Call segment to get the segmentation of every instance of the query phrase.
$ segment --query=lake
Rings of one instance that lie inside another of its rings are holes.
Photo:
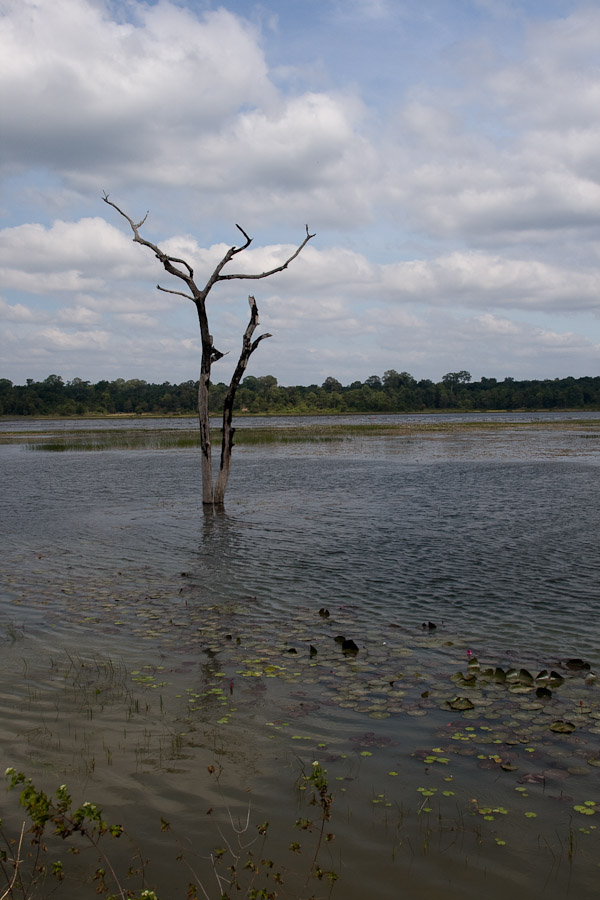
[[[308,876],[320,828],[318,807],[309,807],[301,778],[319,761],[334,797],[319,865],[338,874],[333,897],[425,898],[558,898],[592,896],[598,878],[600,803],[600,690],[593,674],[600,668],[600,414],[570,414],[348,417],[347,424],[390,426],[391,433],[349,432],[308,438],[303,429],[324,426],[332,420],[241,420],[242,428],[300,429],[297,438],[236,447],[225,514],[202,513],[198,451],[164,436],[193,428],[191,420],[1,421],[2,569],[0,580],[1,758],[51,791],[66,781],[75,798],[101,804],[108,819],[122,823],[150,863],[145,874],[162,898],[184,897],[191,871],[175,857],[182,852],[211,898],[221,896],[210,851],[222,847],[225,862],[265,819],[270,823],[265,845],[253,847],[279,897],[329,896],[329,881]],[[61,894],[81,898],[87,860],[76,857]],[[134,853],[125,836],[109,845],[114,865],[125,873]],[[18,831],[19,815],[13,793],[0,802],[2,820]],[[126,450],[113,434],[137,434]],[[172,828],[161,833],[161,816]]]

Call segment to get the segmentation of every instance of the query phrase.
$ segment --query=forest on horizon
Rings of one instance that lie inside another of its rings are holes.
[[[382,376],[372,375],[363,382],[357,381],[345,386],[331,376],[320,385],[282,387],[272,375],[245,377],[238,390],[233,410],[239,414],[290,414],[391,413],[446,410],[600,409],[600,376],[575,377],[518,381],[509,377],[502,380],[484,377],[475,382],[466,370],[447,374],[437,383],[427,379],[417,381],[410,373],[387,370]],[[147,415],[193,415],[196,411],[197,382],[151,384],[139,379],[91,382],[76,378],[65,382],[61,376],[53,374],[41,381],[27,380],[26,385],[15,385],[8,379],[0,378],[0,416],[70,416],[130,414]],[[215,415],[221,413],[227,385],[223,383],[213,383],[210,388],[210,410]]]

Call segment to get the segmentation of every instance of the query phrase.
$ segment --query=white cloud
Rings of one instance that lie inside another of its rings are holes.
[[[81,331],[69,332],[56,327],[50,327],[39,332],[39,337],[46,347],[55,348],[59,350],[102,350],[108,347],[111,340],[111,336],[108,332],[99,330]]]
[[[39,272],[49,274],[73,272],[79,275],[82,267],[93,268],[94,274],[104,271],[108,268],[122,276],[126,274],[141,274],[144,270],[144,263],[150,262],[132,245],[126,234],[99,217],[69,221],[56,220],[49,228],[37,223],[25,224],[0,230],[0,264],[32,276]]]
[[[82,305],[77,305],[72,307],[65,307],[57,311],[56,317],[58,321],[67,323],[71,325],[96,325],[100,323],[102,319],[101,315],[92,309]]]
[[[521,60],[490,76],[489,83],[496,100],[503,105],[510,119],[520,125],[537,127],[544,125],[556,130],[576,126],[589,127],[595,120],[600,98],[600,86],[597,65],[597,37],[600,30],[600,11],[596,6],[587,5],[567,16],[530,26]]]
[[[313,51],[311,18],[296,15],[296,32],[289,29],[290,8],[267,1],[254,14],[265,30],[224,8],[199,12],[189,3],[86,0],[5,0],[0,29],[0,91],[12,100],[2,108],[5,228],[0,233],[0,273],[4,287],[0,317],[12,325],[6,341],[23,374],[32,361],[88,377],[86,366],[99,359],[117,378],[125,364],[142,377],[197,369],[196,313],[184,299],[155,291],[155,285],[184,290],[146,249],[133,243],[128,223],[100,201],[103,188],[134,219],[151,210],[142,233],[166,251],[189,260],[201,285],[230,245],[242,240],[233,223],[239,222],[255,239],[250,250],[237,256],[227,272],[260,272],[281,264],[303,239],[305,222],[317,236],[287,270],[269,280],[219,283],[209,301],[216,346],[235,352],[247,319],[246,294],[255,291],[266,330],[273,331],[252,365],[308,374],[311,366],[335,365],[352,380],[384,368],[462,368],[518,366],[562,375],[569,366],[598,369],[596,329],[600,304],[600,128],[597,122],[600,81],[596,48],[600,11],[590,6],[552,20],[541,13],[524,24],[527,6],[480,0],[476,19],[462,8],[459,15],[376,0],[330,3],[317,19],[351,42]],[[381,69],[355,51],[367,31],[380,39]]]
[[[144,313],[118,313],[115,318],[125,326],[133,328],[156,329],[160,327],[159,319],[155,318]]]
[[[491,68],[489,59],[481,58],[478,71],[470,71],[470,81],[457,88],[417,88],[399,108],[386,150],[395,164],[387,168],[383,197],[409,211],[412,223],[439,238],[460,237],[475,243],[510,243],[544,239],[549,248],[560,230],[571,229],[570,240],[588,240],[590,230],[598,228],[600,200],[600,133],[596,112],[600,103],[600,71],[593,61],[600,18],[598,9],[587,8],[557,21],[530,25],[521,58]]]
[[[600,271],[593,269],[582,272],[532,259],[519,259],[496,256],[479,251],[456,252],[431,260],[423,260],[387,265],[384,270],[384,282],[388,290],[399,297],[408,297],[425,302],[484,308],[491,306],[506,308],[541,309],[567,308],[571,310],[600,309]]]
[[[3,64],[3,82],[14,100],[6,114],[11,139],[29,161],[49,162],[55,149],[62,148],[55,164],[72,163],[82,151],[92,160],[134,158],[149,139],[159,140],[175,126],[179,138],[188,138],[201,123],[204,127],[235,113],[241,103],[267,103],[274,95],[267,77],[265,62],[250,26],[224,9],[206,13],[201,21],[185,9],[164,1],[153,6],[131,5],[136,21],[120,23],[111,19],[103,4],[68,0],[7,0],[7,14],[0,35]],[[64,147],[72,146],[71,158],[64,159]],[[46,141],[30,140],[42,131]]]
[[[101,279],[84,277],[78,270],[66,270],[62,272],[48,274],[43,280],[38,273],[33,273],[23,270],[0,267],[0,279],[7,290],[13,289],[34,294],[47,294],[60,292],[89,291],[101,288],[103,283]]]
[[[479,326],[479,330],[482,335],[516,335],[520,333],[521,329],[516,323],[504,318],[499,317],[491,313],[486,313],[474,318],[474,324]]]
[[[340,221],[350,216],[365,219],[369,201],[362,190],[340,191],[367,171],[370,146],[359,130],[362,109],[354,99],[312,91],[286,97],[274,87],[255,31],[247,22],[223,8],[198,16],[165,0],[153,6],[133,4],[134,21],[112,21],[104,4],[75,0],[7,0],[8,14],[0,28],[0,88],[12,100],[2,114],[9,171],[18,172],[31,165],[59,174],[72,189],[98,193],[107,186],[114,192],[137,184],[206,192],[203,204],[209,213],[226,208],[280,216],[294,208]]]
[[[19,303],[12,305],[0,298],[0,320],[16,322],[32,322],[35,318],[33,311],[25,305]]]

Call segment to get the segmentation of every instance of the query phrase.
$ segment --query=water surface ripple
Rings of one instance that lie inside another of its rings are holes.
[[[449,677],[473,655],[492,666],[563,667],[566,659],[577,656],[600,668],[599,586],[600,582],[600,445],[578,428],[536,428],[454,432],[236,448],[226,513],[206,516],[201,510],[198,452],[191,449],[32,453],[19,443],[0,446],[2,567],[0,575],[1,750],[7,764],[19,763],[40,773],[79,779],[125,812],[145,837],[151,816],[178,815],[191,835],[211,830],[198,820],[198,808],[217,807],[222,798],[206,780],[207,764],[217,758],[235,775],[223,788],[229,804],[244,804],[247,789],[253,789],[258,814],[287,816],[297,765],[323,752],[340,786],[339,863],[350,875],[339,895],[348,900],[371,895],[395,900],[400,877],[416,900],[440,896],[473,900],[481,896],[561,900],[593,889],[598,838],[588,829],[579,870],[562,857],[576,801],[600,802],[596,768],[586,767],[594,732],[538,751],[530,732],[520,741],[517,729],[537,719],[546,730],[552,714],[519,694],[504,719],[489,711],[490,728],[504,729],[496,741],[526,772],[521,757],[531,750],[529,765],[547,781],[521,808],[539,814],[535,861],[517,845],[500,850],[498,823],[490,824],[484,849],[463,805],[503,802],[514,816],[516,775],[486,770],[490,757],[465,750],[452,759],[448,798],[436,848],[418,810],[423,783],[448,788],[420,752],[448,741],[470,718],[439,709],[454,689]],[[565,688],[562,710],[597,704],[597,695],[579,678]],[[354,688],[351,665],[331,638],[338,627],[360,644]],[[290,648],[304,655],[300,677],[288,663]],[[311,642],[318,642],[319,669],[308,669]],[[255,660],[260,647],[283,679]],[[541,814],[550,801],[561,811],[545,823]],[[238,702],[239,712],[222,716],[224,700]],[[492,700],[483,696],[478,729]],[[148,835],[150,846],[160,855],[160,838]],[[331,613],[331,626],[317,612],[325,606]],[[295,732],[286,743],[283,734],[290,721]],[[561,777],[573,778],[564,792]]]

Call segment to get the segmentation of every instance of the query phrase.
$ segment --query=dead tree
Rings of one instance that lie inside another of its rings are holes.
[[[305,237],[294,253],[279,266],[258,274],[222,274],[223,269],[237,254],[247,249],[252,240],[240,225],[235,225],[246,241],[240,246],[229,248],[201,289],[196,283],[193,269],[186,260],[168,255],[156,245],[140,236],[139,232],[146,220],[148,212],[138,224],[109,199],[109,195],[105,193],[102,199],[128,221],[134,235],[133,241],[152,250],[167,272],[183,281],[190,293],[168,289],[157,285],[158,290],[184,297],[194,302],[197,312],[201,338],[201,365],[198,389],[198,413],[200,432],[202,470],[202,494],[204,507],[222,507],[228,482],[235,429],[232,425],[233,406],[236,392],[251,355],[256,349],[261,341],[272,336],[266,332],[253,340],[253,335],[259,323],[257,305],[253,296],[249,296],[250,318],[243,337],[242,347],[237,365],[231,379],[224,403],[220,467],[213,487],[209,414],[209,390],[212,364],[225,355],[215,347],[209,327],[206,304],[209,293],[217,282],[237,279],[262,279],[282,271],[297,257],[314,234],[310,234],[307,225]]]

